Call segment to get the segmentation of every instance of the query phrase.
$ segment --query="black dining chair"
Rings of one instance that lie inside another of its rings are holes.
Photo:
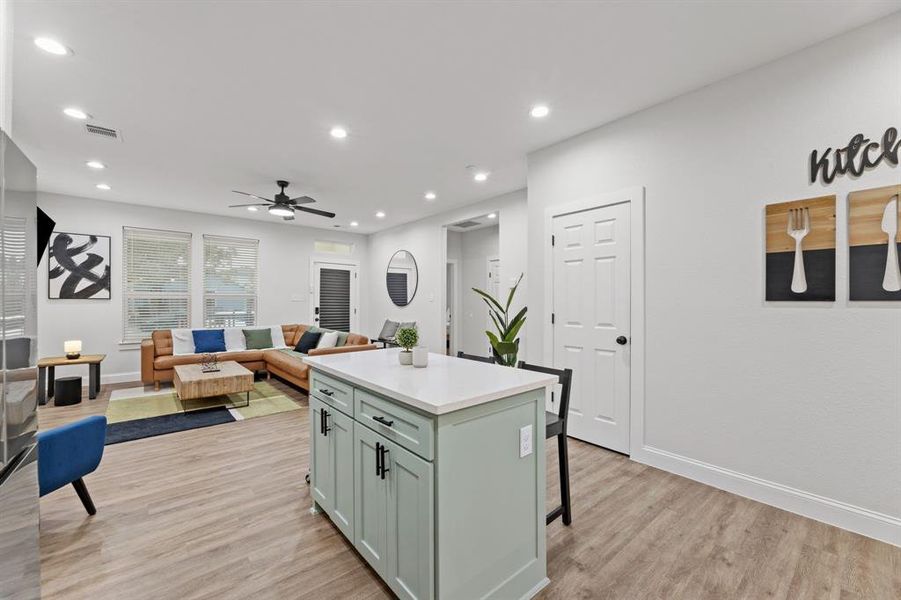
[[[564,525],[570,526],[571,522],[571,503],[567,440],[567,419],[572,379],[572,370],[568,368],[562,370],[529,364],[524,361],[519,361],[518,368],[557,376],[561,385],[561,392],[558,413],[546,412],[546,440],[557,436],[560,481],[561,505],[549,512],[546,517],[546,524],[550,524],[553,520],[562,515]],[[554,392],[552,391],[552,405],[554,402]]]
[[[457,351],[457,357],[459,358],[481,362],[494,364],[495,362],[494,357],[484,357],[475,355],[467,354],[461,351]]]

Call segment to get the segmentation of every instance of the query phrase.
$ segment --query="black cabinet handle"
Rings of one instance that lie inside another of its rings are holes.
[[[320,420],[319,418],[320,424],[319,422],[320,428],[320,434],[325,436],[324,411],[320,409]]]
[[[381,475],[381,467],[382,469],[381,462],[382,458],[381,447],[381,442],[376,442],[375,450],[376,458],[376,475],[377,477]]]
[[[322,428],[323,426],[323,432],[322,430],[323,435],[327,436],[331,428],[328,424],[328,418],[330,414],[329,412],[323,409],[321,413],[323,421]]]
[[[385,445],[381,445],[381,479],[383,480],[385,479],[385,475],[390,469],[385,467],[385,457],[388,453],[388,449]]]
[[[394,421],[392,420],[388,420],[381,416],[374,416],[373,419],[374,420],[388,427],[394,426],[393,425]]]
[[[323,394],[327,396],[332,397],[334,394],[334,392],[326,389],[320,388],[318,391]]]

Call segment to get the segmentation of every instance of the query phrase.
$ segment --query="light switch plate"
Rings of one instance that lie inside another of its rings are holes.
[[[526,457],[532,453],[532,425],[528,425],[520,428],[519,442],[520,452],[520,458]]]

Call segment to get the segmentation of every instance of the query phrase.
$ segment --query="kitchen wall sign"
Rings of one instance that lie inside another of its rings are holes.
[[[899,222],[901,218],[901,184],[852,192],[849,196],[849,258],[850,300],[870,301],[877,300],[901,300],[901,263],[899,259]]]
[[[898,130],[893,127],[889,127],[882,136],[881,141],[872,141],[861,133],[855,134],[845,147],[833,149],[828,148],[820,154],[815,148],[810,154],[809,169],[810,182],[815,183],[819,175],[824,183],[829,184],[839,175],[850,173],[855,176],[859,176],[867,169],[873,168],[884,162],[892,166],[898,166],[901,142],[898,138]]]
[[[826,196],[767,205],[766,213],[766,301],[835,301],[835,247],[836,219],[835,214],[836,196]]]

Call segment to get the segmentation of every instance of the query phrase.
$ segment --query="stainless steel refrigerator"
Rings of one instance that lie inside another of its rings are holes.
[[[2,371],[0,382],[0,599],[28,600],[40,597],[39,514],[36,433],[37,428],[36,381],[37,309],[36,286],[38,249],[35,167],[4,132],[0,129],[0,364]]]

